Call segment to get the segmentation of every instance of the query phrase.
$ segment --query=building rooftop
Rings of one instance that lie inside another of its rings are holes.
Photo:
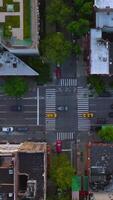
[[[28,142],[23,142],[25,143],[17,144],[0,144],[0,198],[3,199],[10,200],[8,199],[14,200],[14,197],[19,200],[23,197],[27,200],[27,199],[40,200],[42,199],[45,200],[46,194],[46,169],[47,165],[46,156],[46,143]],[[1,197],[2,194],[2,198]]]
[[[29,176],[29,180],[33,180],[36,181],[35,197],[34,200],[36,200],[43,199],[44,197],[44,193],[43,189],[44,185],[44,154],[42,153],[19,153],[19,171],[21,175],[21,173],[25,173]],[[29,194],[26,193],[26,198],[27,196],[28,195],[29,197]]]
[[[105,192],[94,192],[93,195],[95,200],[112,200],[113,198],[113,193],[109,193],[109,194]]]
[[[113,145],[107,144],[93,144],[90,151],[91,160],[90,165],[93,170],[94,173],[98,174],[103,173],[101,174],[111,173],[112,175],[113,171]]]
[[[113,8],[113,1],[111,0],[95,0],[94,5],[98,8],[100,9]]]
[[[6,47],[10,52],[10,49],[13,53],[22,54],[23,51],[25,54],[29,53],[34,54],[38,54],[38,48],[40,36],[39,35],[39,4],[38,0],[32,0],[34,1],[26,0],[11,0],[13,1],[0,0],[0,43]],[[23,50],[26,48],[26,51]],[[22,52],[20,50],[21,48]]]
[[[92,190],[96,191],[100,191],[109,192],[113,191],[113,144],[109,144],[99,143],[100,144],[93,143],[95,144],[91,144],[90,149],[90,186]]]
[[[91,29],[90,35],[91,33],[90,48],[91,52],[90,57],[91,70],[91,74],[109,74],[109,57],[108,42],[102,40],[102,31],[99,29]]]
[[[34,152],[32,153],[37,152],[44,152],[42,153],[46,152],[46,144],[44,141],[43,143],[37,142],[39,143],[35,142],[23,142],[25,143],[17,144],[12,144],[8,143],[4,144],[0,144],[0,154],[5,154],[10,153],[8,154],[15,152],[32,152],[30,153]]]
[[[5,52],[0,52],[0,76],[35,76],[39,75],[38,73],[26,64],[16,56],[13,54],[7,51],[3,51]]]
[[[20,146],[18,150],[20,152],[46,152],[46,143],[38,143],[38,146],[36,142],[25,142],[21,145]]]
[[[113,10],[111,13],[110,11],[108,15],[107,12],[103,11],[104,12],[96,12],[96,28],[102,28],[104,32],[105,31],[108,31],[113,32]]]

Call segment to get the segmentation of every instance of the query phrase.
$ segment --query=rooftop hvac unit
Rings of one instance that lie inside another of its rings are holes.
[[[9,197],[13,197],[13,193],[9,193],[8,195]]]
[[[13,173],[13,169],[9,169],[9,174],[12,175]]]

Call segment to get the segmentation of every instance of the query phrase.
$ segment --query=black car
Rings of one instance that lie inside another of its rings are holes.
[[[22,105],[12,105],[11,107],[11,111],[21,112],[23,109]]]
[[[25,132],[29,130],[29,128],[27,127],[18,127],[17,126],[16,131],[23,132]]]
[[[113,118],[113,112],[109,112],[109,114],[108,114],[110,118]]]

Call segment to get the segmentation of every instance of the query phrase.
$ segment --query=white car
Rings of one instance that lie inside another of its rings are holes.
[[[2,130],[2,132],[13,132],[14,128],[12,127],[3,127]]]

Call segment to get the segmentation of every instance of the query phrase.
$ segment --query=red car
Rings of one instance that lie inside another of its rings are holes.
[[[62,78],[61,77],[61,68],[60,67],[56,67],[55,72],[57,80],[58,79]]]
[[[62,141],[61,140],[57,140],[56,143],[56,151],[57,153],[61,153],[62,149]]]

